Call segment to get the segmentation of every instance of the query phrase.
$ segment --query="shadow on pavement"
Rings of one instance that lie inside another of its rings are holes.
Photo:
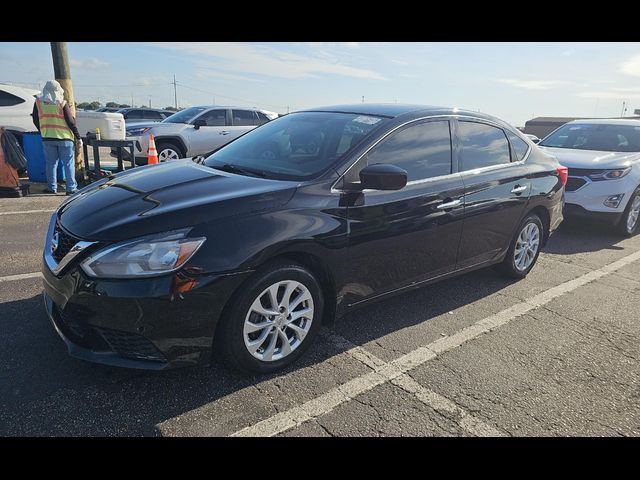
[[[569,218],[565,220],[551,238],[543,251],[547,253],[566,255],[579,253],[594,252],[604,250],[623,250],[623,247],[615,245],[626,238],[617,232],[614,227],[605,223],[587,221]]]

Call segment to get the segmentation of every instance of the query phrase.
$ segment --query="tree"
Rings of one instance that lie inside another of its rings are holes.
[[[93,101],[91,102],[84,102],[77,104],[77,108],[79,108],[85,110],[96,110],[96,109],[101,107],[101,103],[97,101]]]
[[[178,109],[173,106],[168,106],[164,108],[166,109],[164,110],[175,111],[179,111],[179,109]]]
[[[121,106],[118,103],[114,102],[107,102],[105,105],[105,107],[113,108],[117,108]],[[124,108],[123,106],[122,108]]]

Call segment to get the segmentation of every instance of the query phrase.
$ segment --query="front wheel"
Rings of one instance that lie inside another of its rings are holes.
[[[518,228],[505,258],[500,266],[503,273],[508,276],[514,278],[523,278],[528,274],[535,264],[539,255],[544,231],[544,229],[541,219],[535,214],[529,214],[523,221]]]
[[[244,372],[269,373],[282,369],[300,357],[312,342],[320,327],[323,308],[323,299],[319,284],[313,275],[302,266],[286,262],[274,264],[261,270],[235,293],[216,333],[214,349],[228,363],[233,367]]]
[[[622,234],[629,237],[636,234],[640,228],[640,186],[632,195],[619,224],[619,229]]]
[[[185,155],[180,148],[176,145],[172,143],[168,142],[159,142],[157,146],[158,158],[159,162],[164,162],[184,158]]]

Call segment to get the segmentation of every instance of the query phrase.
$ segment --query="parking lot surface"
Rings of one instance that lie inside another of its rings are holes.
[[[570,435],[636,436],[640,434],[640,237],[622,239],[605,226],[564,223],[548,244],[530,275],[519,283],[505,279],[489,268],[416,290],[353,312],[324,331],[300,362],[277,375],[244,377],[215,362],[209,367],[156,372],[134,371],[95,365],[71,358],[50,324],[43,307],[40,268],[42,244],[51,211],[66,197],[37,195],[22,199],[0,199],[0,243],[3,260],[0,264],[0,435],[149,436],[303,435],[324,436],[434,435],[477,436]]]

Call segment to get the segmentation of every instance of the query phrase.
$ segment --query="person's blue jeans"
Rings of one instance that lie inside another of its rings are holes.
[[[70,140],[45,140],[43,142],[46,164],[46,174],[49,191],[57,191],[57,169],[58,161],[62,162],[63,167],[66,179],[66,191],[71,192],[77,188],[77,183],[75,179],[74,142]]]

